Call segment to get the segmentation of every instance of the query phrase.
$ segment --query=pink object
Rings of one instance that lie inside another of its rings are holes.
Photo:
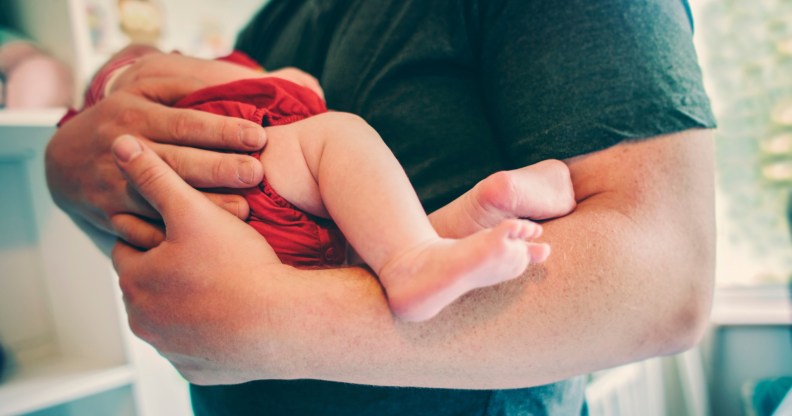
[[[14,41],[0,46],[0,69],[5,77],[5,107],[10,108],[36,108],[68,106],[72,102],[73,92],[73,81],[71,72],[65,64],[43,52],[30,42],[22,41]]]

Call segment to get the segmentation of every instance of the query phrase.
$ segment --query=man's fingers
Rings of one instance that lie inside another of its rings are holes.
[[[151,77],[139,80],[129,89],[136,92],[152,101],[158,102],[170,106],[191,93],[208,86],[206,83],[198,79],[187,76],[181,76],[175,77],[163,76],[161,77]]]
[[[127,243],[138,248],[146,250],[156,247],[165,239],[165,233],[162,225],[152,223],[134,215],[128,214],[118,214],[113,216],[110,221],[117,236]]]
[[[186,212],[195,212],[203,204],[212,205],[204,196],[181,179],[176,172],[172,169],[150,149],[143,145],[141,141],[130,135],[123,135],[113,142],[112,151],[117,164],[128,180],[130,184],[134,186],[143,198],[161,214],[167,225],[170,217],[179,217],[184,216]]]
[[[263,179],[263,168],[260,162],[253,157],[244,155],[218,152],[187,147],[151,143],[150,147],[165,161],[187,182],[191,185],[198,188],[217,188],[221,187],[236,188],[243,188],[255,186]]]
[[[139,262],[141,258],[145,253],[120,240],[113,246],[111,253],[111,258],[114,268],[119,276],[126,276]],[[124,284],[122,280],[122,291]]]
[[[152,207],[145,198],[143,198],[132,184],[128,183],[126,185],[126,191],[123,197],[124,205],[125,209],[124,212],[133,213],[142,217],[150,219],[158,219],[162,217],[157,210]]]
[[[122,95],[144,96],[151,107],[144,110],[146,117],[141,119],[140,134],[157,142],[183,145],[213,149],[224,149],[240,151],[252,151],[261,149],[266,144],[266,137],[263,127],[253,122],[238,118],[218,115],[196,110],[173,108],[169,107],[180,99],[198,89],[205,87],[205,83],[192,78],[176,77],[143,79],[131,87],[127,88]]]
[[[158,107],[157,111],[147,121],[142,134],[158,142],[213,149],[224,149],[242,151],[252,151],[261,149],[266,144],[266,137],[264,129],[257,124],[247,120],[214,114],[197,110],[163,107]]]
[[[239,195],[204,192],[205,196],[216,205],[222,208],[238,218],[244,220],[248,219],[249,213],[249,206],[245,198]]]

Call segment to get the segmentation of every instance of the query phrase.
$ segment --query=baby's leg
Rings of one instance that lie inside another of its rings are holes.
[[[575,206],[574,193],[568,168],[563,162],[556,160],[547,160],[520,169],[496,172],[480,182],[470,190],[449,204],[430,215],[431,221],[441,236],[451,238],[461,238],[478,231],[492,227],[506,219],[517,218],[528,218],[534,220],[541,220],[559,217],[568,214]]]
[[[420,321],[430,319],[461,296],[474,289],[493,285],[521,276],[529,264],[543,262],[549,254],[549,246],[542,244],[527,245],[525,241],[539,236],[541,229],[536,223],[520,220],[506,220],[494,228],[483,230],[461,239],[449,239],[437,238],[416,246],[397,255],[379,269],[378,274],[385,289],[392,312],[405,321]]]
[[[306,165],[315,179],[324,207],[362,258],[378,275],[394,312],[404,319],[421,320],[430,318],[461,295],[475,288],[495,284],[519,276],[534,258],[525,241],[536,237],[541,229],[531,222],[517,220],[507,221],[491,230],[486,230],[461,240],[441,239],[434,230],[425,213],[401,166],[373,129],[356,116],[329,112],[290,126],[304,128],[304,133],[297,134]],[[275,189],[290,201],[289,191],[281,188],[270,174],[265,160],[265,173]],[[266,154],[275,143],[271,135]],[[284,187],[289,184],[284,177]]]

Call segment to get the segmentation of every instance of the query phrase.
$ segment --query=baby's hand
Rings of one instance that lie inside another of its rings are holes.
[[[430,215],[430,219],[438,233],[443,237],[460,238],[480,230],[493,227],[505,219],[520,218],[535,220],[545,220],[563,216],[571,212],[576,206],[573,188],[568,167],[563,162],[556,160],[547,160],[516,170],[496,172],[478,183],[469,191],[449,204]]]

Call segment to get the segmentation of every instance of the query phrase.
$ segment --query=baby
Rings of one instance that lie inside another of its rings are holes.
[[[242,192],[252,208],[249,223],[265,236],[283,262],[299,267],[323,267],[343,265],[346,258],[344,236],[360,257],[378,276],[394,314],[403,320],[418,321],[429,319],[462,295],[476,288],[493,285],[520,276],[529,264],[543,262],[549,256],[549,245],[530,242],[540,236],[542,229],[538,224],[525,220],[507,219],[492,227],[458,239],[441,238],[434,230],[401,166],[374,129],[357,116],[327,111],[321,98],[311,90],[280,78],[270,77],[244,80],[200,90],[181,100],[175,107],[189,108],[248,119],[267,127],[268,144],[260,154],[265,179],[259,187]],[[300,120],[299,126],[277,127]]]
[[[567,167],[559,161],[547,161],[514,171],[497,173],[481,182],[472,190],[444,208],[456,222],[442,225],[457,238],[441,238],[427,217],[402,167],[374,129],[359,117],[350,114],[327,111],[318,84],[300,71],[280,70],[277,74],[247,79],[201,89],[180,100],[174,107],[193,109],[250,120],[267,128],[268,145],[257,156],[262,164],[265,179],[255,188],[233,191],[243,194],[251,207],[247,222],[265,237],[283,263],[302,268],[340,266],[358,261],[357,256],[377,274],[394,315],[406,321],[420,321],[430,319],[465,293],[477,288],[493,285],[520,276],[529,264],[542,262],[551,254],[548,244],[532,242],[542,234],[542,227],[528,220],[512,219],[513,209],[498,204],[515,202],[531,211],[530,216],[539,219],[557,216],[561,205],[565,214],[574,207]],[[119,75],[115,68],[129,65],[123,60],[118,60],[93,81],[86,95],[86,108],[96,102]],[[553,183],[562,204],[548,202],[547,194],[528,202],[533,183]],[[235,53],[221,60],[256,69],[261,69],[244,54]],[[59,124],[68,121],[76,112],[71,110]],[[347,256],[347,239],[353,250]],[[279,126],[298,122],[287,128]]]

